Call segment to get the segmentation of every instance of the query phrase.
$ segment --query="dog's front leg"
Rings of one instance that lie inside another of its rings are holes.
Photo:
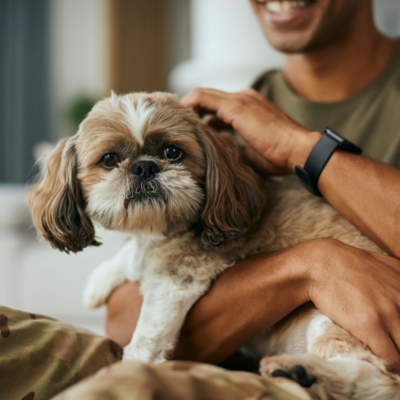
[[[200,296],[207,290],[207,286],[203,284],[182,287],[173,282],[164,281],[143,290],[144,299],[139,319],[131,341],[125,348],[123,358],[125,360],[134,360],[149,363],[159,363],[165,361],[171,355],[178,335],[183,324],[184,318],[191,307]]]
[[[137,245],[134,239],[129,239],[114,257],[105,261],[90,274],[83,295],[83,303],[88,308],[94,308],[104,304],[111,293],[127,279],[127,273],[129,268],[132,269],[137,251]]]

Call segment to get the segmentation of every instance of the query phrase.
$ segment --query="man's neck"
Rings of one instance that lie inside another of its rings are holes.
[[[311,101],[327,103],[341,101],[351,96],[371,83],[380,76],[388,64],[393,54],[395,47],[395,41],[387,38],[378,32],[373,24],[372,11],[366,9],[365,14],[360,16],[347,34],[323,48],[313,51],[297,54],[286,54],[286,64],[283,70],[285,78],[294,91],[301,97]]]

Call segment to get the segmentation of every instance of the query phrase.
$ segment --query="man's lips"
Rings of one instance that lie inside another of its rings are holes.
[[[265,5],[268,11],[278,14],[286,14],[290,13],[295,10],[299,10],[304,9],[308,7],[316,1],[314,0],[305,0],[301,1],[291,0],[286,0],[282,1],[276,0],[268,0],[262,3],[266,4]]]
[[[294,0],[290,1],[286,0],[282,1],[274,0],[256,0],[257,3],[264,5],[264,12],[266,20],[275,24],[280,25],[290,25],[300,23],[309,17],[314,7],[313,6],[318,0],[306,0],[300,1]]]

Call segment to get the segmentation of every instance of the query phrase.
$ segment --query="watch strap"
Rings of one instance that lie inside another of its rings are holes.
[[[295,171],[300,179],[300,183],[308,190],[316,196],[322,197],[322,195],[318,188],[318,183],[319,177],[324,167],[336,149],[340,144],[327,136],[323,134],[312,150],[308,157],[304,167],[298,166],[295,167]]]
[[[326,164],[336,149],[339,148],[345,151],[356,154],[362,154],[362,149],[347,140],[329,128],[325,128],[323,134],[310,153],[305,163],[304,168],[300,166],[295,166],[295,174],[299,177],[301,185],[304,187],[316,196],[322,197],[322,195],[318,188],[318,180]]]

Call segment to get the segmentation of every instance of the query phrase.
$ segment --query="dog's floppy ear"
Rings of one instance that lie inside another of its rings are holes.
[[[28,200],[32,213],[34,223],[39,233],[56,248],[67,253],[71,251],[75,253],[90,245],[100,245],[95,239],[95,230],[91,220],[84,211],[84,204],[79,184],[76,179],[76,157],[75,146],[72,138],[68,143],[66,139],[61,140],[49,157],[43,173],[43,177],[36,186],[28,191]]]
[[[205,134],[201,138],[206,159],[206,203],[201,217],[200,236],[205,243],[216,246],[224,242],[228,242],[234,239],[239,235],[244,233],[257,221],[264,206],[266,197],[262,179],[256,174],[252,168],[244,163],[236,139],[230,133],[217,133],[205,126]]]

